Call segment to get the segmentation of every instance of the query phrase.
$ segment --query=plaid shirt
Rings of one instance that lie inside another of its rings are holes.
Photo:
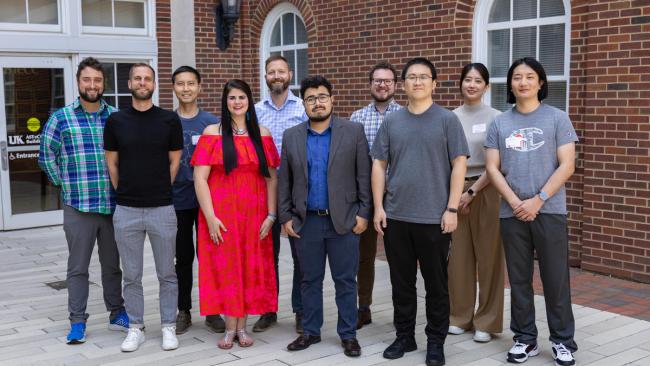
[[[257,117],[260,125],[263,125],[269,129],[279,154],[281,154],[282,138],[285,130],[307,120],[308,119],[301,99],[289,91],[288,96],[283,106],[277,109],[270,97],[262,101],[258,102],[255,106]]]
[[[65,204],[83,212],[110,214],[115,210],[115,194],[112,187],[105,160],[103,145],[103,132],[106,121],[110,114],[116,110],[101,100],[100,109],[95,113],[87,113],[77,98],[75,102],[58,110],[50,116],[42,131],[38,163],[53,184],[61,187],[61,193],[62,199]]]
[[[352,113],[350,120],[354,122],[358,122],[364,125],[364,131],[370,148],[371,149],[378,130],[385,117],[389,114],[402,108],[398,103],[393,100],[392,99],[387,108],[383,114],[376,109],[374,101],[367,106]]]

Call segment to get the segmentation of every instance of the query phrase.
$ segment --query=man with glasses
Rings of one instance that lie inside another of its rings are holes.
[[[402,108],[394,99],[397,74],[395,67],[388,62],[382,61],[373,66],[369,73],[370,93],[373,99],[369,105],[352,113],[350,121],[362,123],[364,130],[370,149],[377,132],[385,117],[389,114]],[[377,232],[371,224],[361,236],[359,247],[360,252],[359,269],[357,277],[358,285],[358,298],[359,306],[358,313],[357,330],[372,322],[370,308],[374,283],[375,270],[374,266],[377,247]]]
[[[360,357],[361,349],[356,338],[357,311],[356,302],[356,278],[359,256],[359,236],[367,227],[370,210],[370,163],[367,144],[362,125],[350,122],[332,115],[333,104],[332,87],[328,80],[321,76],[313,76],[302,81],[301,92],[309,120],[289,129],[284,133],[279,178],[279,220],[289,236],[294,237],[297,256],[302,270],[301,292],[303,301],[303,334],[287,346],[288,351],[297,351],[305,349],[321,340],[320,332],[323,321],[323,303],[322,286],[325,273],[325,261],[329,261],[331,275],[335,284],[335,297],[339,316],[337,329],[345,355],[352,357]]]
[[[436,84],[436,71],[434,65],[425,58],[414,58],[406,63],[403,69],[404,90],[408,98],[408,107],[390,114],[379,129],[371,151],[373,159],[372,178],[372,189],[375,212],[374,217],[375,230],[384,235],[384,244],[390,270],[396,339],[383,353],[384,358],[393,359],[402,357],[404,353],[417,349],[414,333],[417,309],[416,275],[419,264],[426,290],[427,344],[426,362],[428,366],[445,364],[443,348],[449,324],[449,302],[447,282],[447,261],[452,233],[457,227],[457,210],[464,184],[466,161],[469,151],[461,123],[453,112],[434,104],[432,97]],[[386,178],[389,161],[390,169]]]
[[[282,138],[285,130],[307,120],[307,116],[301,99],[294,95],[289,89],[293,74],[287,59],[280,55],[275,55],[268,58],[265,62],[265,80],[270,92],[270,96],[259,102],[255,106],[259,124],[268,128],[276,145],[278,152],[282,152]],[[289,237],[290,244],[293,261],[293,285],[291,298],[292,309],[295,314],[295,325],[297,333],[302,333],[301,319],[302,315],[302,304],[300,292],[300,268],[295,253],[294,239]],[[276,287],[279,292],[279,277],[278,264],[280,248],[280,240],[281,226],[277,219],[272,228],[272,234],[276,275]],[[253,327],[253,332],[262,332],[277,323],[277,313],[265,313],[257,320]]]

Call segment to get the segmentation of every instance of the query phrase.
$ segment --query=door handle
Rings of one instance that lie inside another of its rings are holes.
[[[3,171],[7,171],[9,167],[8,159],[8,155],[7,142],[5,141],[0,141],[0,150],[1,168]]]

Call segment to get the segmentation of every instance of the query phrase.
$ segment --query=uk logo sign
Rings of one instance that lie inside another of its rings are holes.
[[[533,127],[518,129],[513,131],[506,140],[506,148],[522,152],[527,152],[535,150],[544,145],[543,132],[541,129]]]

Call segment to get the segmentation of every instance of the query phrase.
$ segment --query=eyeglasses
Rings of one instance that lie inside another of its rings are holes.
[[[318,99],[319,104],[320,103],[327,103],[330,99],[331,96],[327,94],[319,94],[315,96],[310,96],[304,99],[305,102],[309,105],[314,105]]]
[[[411,75],[413,74],[406,76],[406,80],[410,82],[414,82],[419,81],[425,82],[433,79],[432,76],[423,74],[421,75]]]
[[[394,84],[394,80],[392,79],[373,79],[372,82],[375,86],[380,86],[382,83],[386,85],[387,86],[391,86]]]

